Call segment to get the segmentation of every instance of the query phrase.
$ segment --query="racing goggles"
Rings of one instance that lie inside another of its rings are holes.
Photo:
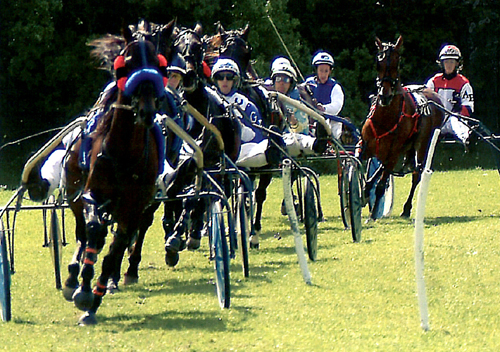
[[[290,78],[292,77],[286,76],[276,76],[274,79],[274,80],[276,83],[279,82],[290,83],[292,79]]]
[[[230,81],[234,80],[235,74],[231,73],[218,73],[214,75],[214,79],[218,81],[222,81],[225,79],[229,81]]]

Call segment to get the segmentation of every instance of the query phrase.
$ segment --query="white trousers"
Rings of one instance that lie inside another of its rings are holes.
[[[469,138],[470,132],[469,128],[457,118],[454,116],[449,116],[446,122],[443,126],[441,130],[441,134],[445,134],[447,133],[455,135],[458,138],[465,144],[466,140]]]
[[[236,163],[237,166],[248,168],[256,168],[264,166],[268,164],[265,153],[268,147],[269,140],[265,139],[258,143],[248,142],[241,145],[240,153]]]

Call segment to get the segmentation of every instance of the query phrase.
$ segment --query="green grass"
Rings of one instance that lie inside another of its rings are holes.
[[[177,269],[168,269],[164,262],[163,235],[158,211],[154,226],[147,235],[139,284],[122,288],[118,294],[106,296],[98,314],[99,326],[81,328],[76,324],[81,313],[55,289],[51,259],[48,249],[42,247],[43,237],[40,212],[21,212],[16,235],[16,272],[12,278],[12,322],[0,323],[0,350],[21,351],[273,351],[498,351],[500,347],[500,276],[499,259],[500,245],[498,240],[500,207],[499,175],[496,170],[476,170],[433,173],[429,191],[425,224],[425,270],[431,330],[425,333],[421,328],[416,291],[414,260],[414,228],[412,222],[398,217],[410,186],[410,176],[396,179],[396,192],[393,216],[364,226],[362,243],[354,244],[341,222],[336,177],[321,177],[322,200],[326,221],[320,224],[318,260],[309,264],[313,285],[307,286],[301,277],[288,220],[279,213],[282,196],[281,179],[273,180],[265,206],[261,249],[250,253],[250,278],[243,278],[239,257],[231,265],[232,295],[231,310],[220,310],[214,293],[212,264],[207,260],[207,245],[205,239],[199,252],[183,252]],[[74,249],[73,235],[68,235],[70,245],[63,250],[65,267]],[[11,192],[0,192],[0,203],[4,204]],[[68,219],[68,233],[72,229]]]

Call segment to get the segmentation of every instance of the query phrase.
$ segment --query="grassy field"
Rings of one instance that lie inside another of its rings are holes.
[[[499,259],[500,245],[498,240],[500,207],[499,176],[497,170],[475,170],[433,173],[429,192],[425,226],[425,269],[431,331],[425,332],[421,329],[416,290],[414,260],[414,227],[412,222],[398,217],[410,186],[410,177],[397,178],[393,216],[364,226],[362,243],[352,243],[350,233],[342,228],[336,177],[321,177],[322,199],[326,221],[320,224],[318,260],[309,264],[314,285],[307,286],[302,279],[287,218],[279,214],[283,186],[280,179],[273,180],[265,206],[261,249],[250,253],[250,278],[243,278],[239,257],[231,263],[232,300],[230,310],[220,310],[215,296],[213,268],[207,259],[207,242],[196,252],[183,252],[178,266],[174,269],[167,268],[164,262],[163,237],[159,211],[153,228],[147,236],[138,284],[121,288],[121,292],[106,296],[98,314],[99,325],[91,327],[78,327],[77,321],[81,313],[55,289],[51,257],[48,249],[44,248],[40,212],[21,212],[16,235],[16,272],[12,278],[12,322],[0,323],[0,350],[19,351],[274,351],[500,351],[500,276]],[[69,246],[63,249],[63,264],[68,263],[74,248],[73,235],[68,235]],[[0,204],[4,204],[11,192],[0,192]],[[67,227],[71,234],[71,219]]]

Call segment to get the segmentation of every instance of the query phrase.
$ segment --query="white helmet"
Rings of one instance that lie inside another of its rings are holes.
[[[271,66],[271,79],[273,79],[275,75],[280,74],[284,74],[290,77],[295,81],[297,80],[297,77],[295,69],[292,66],[290,62],[287,58],[283,57],[277,57],[273,62]]]
[[[333,68],[334,64],[334,60],[332,55],[326,52],[322,51],[320,51],[313,57],[312,61],[312,65],[316,67],[322,64],[326,64]]]
[[[219,58],[212,68],[211,76],[212,80],[216,74],[223,71],[227,71],[231,72],[237,76],[240,77],[240,72],[238,66],[234,60],[227,58]]]
[[[439,60],[452,59],[456,59],[457,61],[461,59],[461,53],[458,47],[454,45],[445,45],[441,50],[439,54]]]

